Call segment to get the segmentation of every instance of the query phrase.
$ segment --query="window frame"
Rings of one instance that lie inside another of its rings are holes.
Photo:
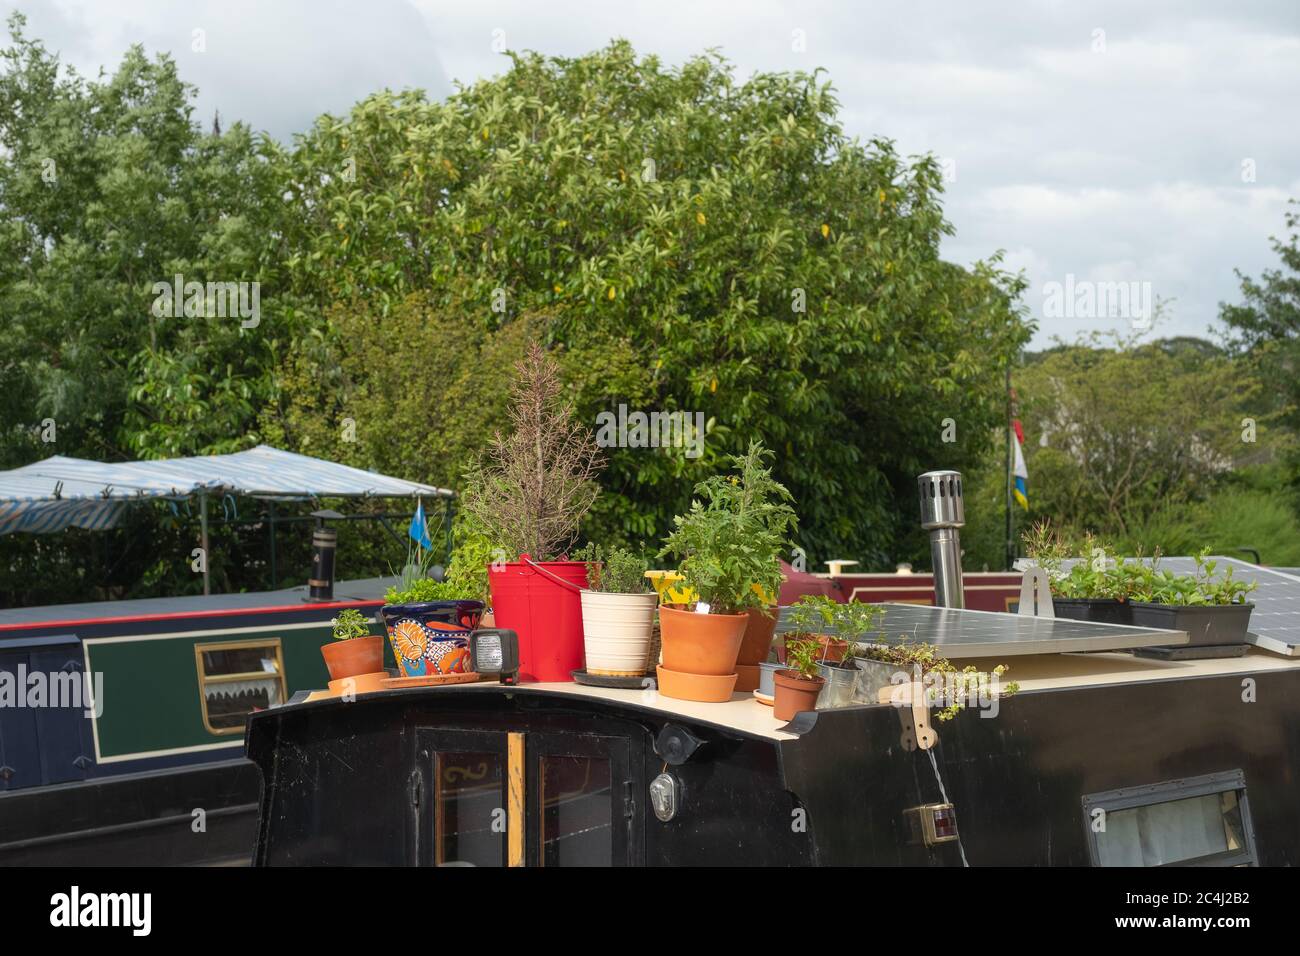
[[[210,721],[206,691],[207,685],[262,679],[269,680],[273,678],[279,681],[280,701],[288,701],[282,642],[280,637],[238,641],[227,641],[203,643],[196,643],[194,647],[202,721],[207,732],[214,736],[228,736],[245,733],[247,718],[238,726],[221,729],[214,728]],[[211,676],[206,674],[203,655],[208,652],[246,649],[248,648],[273,648],[275,653],[276,673],[256,672]]]
[[[1241,818],[1243,849],[1168,863],[1161,866],[1202,867],[1229,867],[1241,865],[1259,866],[1244,772],[1237,769],[1134,787],[1122,788],[1084,795],[1082,799],[1084,824],[1091,866],[1101,867],[1098,839],[1092,825],[1092,812],[1099,808],[1107,813],[1236,791]]]

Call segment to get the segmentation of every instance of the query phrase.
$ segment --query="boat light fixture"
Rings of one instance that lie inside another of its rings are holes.
[[[501,684],[514,684],[519,670],[519,644],[517,632],[511,629],[481,628],[470,632],[469,645],[472,670],[480,674],[499,675]]]
[[[954,804],[948,803],[939,803],[910,808],[906,813],[910,826],[913,843],[923,842],[926,847],[959,840]]]
[[[681,783],[672,773],[664,772],[654,778],[649,787],[650,801],[657,819],[663,822],[671,821],[676,815],[681,804]]]

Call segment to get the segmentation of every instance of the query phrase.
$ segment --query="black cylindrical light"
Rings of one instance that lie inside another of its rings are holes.
[[[334,584],[337,543],[337,532],[325,526],[325,519],[333,517],[343,517],[336,512],[326,510],[312,513],[317,519],[317,527],[313,530],[312,545],[312,574],[308,581],[309,589],[309,600],[326,602],[334,600]]]

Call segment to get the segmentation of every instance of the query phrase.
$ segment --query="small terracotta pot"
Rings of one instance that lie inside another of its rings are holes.
[[[342,640],[335,640],[321,647],[321,652],[330,675],[331,680],[340,680],[351,677],[383,671],[383,638],[379,636],[369,636]]]
[[[770,651],[776,624],[776,610],[767,608],[761,609],[754,608],[747,611],[747,622],[737,660],[737,664],[755,666],[767,660]]]
[[[774,717],[779,720],[791,720],[797,713],[815,710],[817,699],[825,683],[824,678],[818,677],[810,680],[799,677],[794,670],[778,670],[775,674]]]
[[[663,667],[679,672],[698,675],[731,676],[736,673],[735,666],[748,619],[746,615],[704,614],[662,606],[660,610]]]
[[[701,702],[725,702],[730,700],[737,678],[737,674],[723,675],[703,675],[679,672],[660,665],[656,670],[659,693],[666,697]]]

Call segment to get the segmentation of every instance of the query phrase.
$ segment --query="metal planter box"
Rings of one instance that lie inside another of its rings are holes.
[[[902,669],[896,664],[868,659],[857,658],[858,673],[853,692],[853,702],[860,704],[874,704],[879,702],[879,690],[891,687],[893,675]]]
[[[1170,629],[1184,631],[1190,636],[1189,645],[1220,645],[1244,643],[1253,604],[1241,604],[1206,606],[1171,605],[1141,602],[1131,602],[1132,625],[1137,626]]]

